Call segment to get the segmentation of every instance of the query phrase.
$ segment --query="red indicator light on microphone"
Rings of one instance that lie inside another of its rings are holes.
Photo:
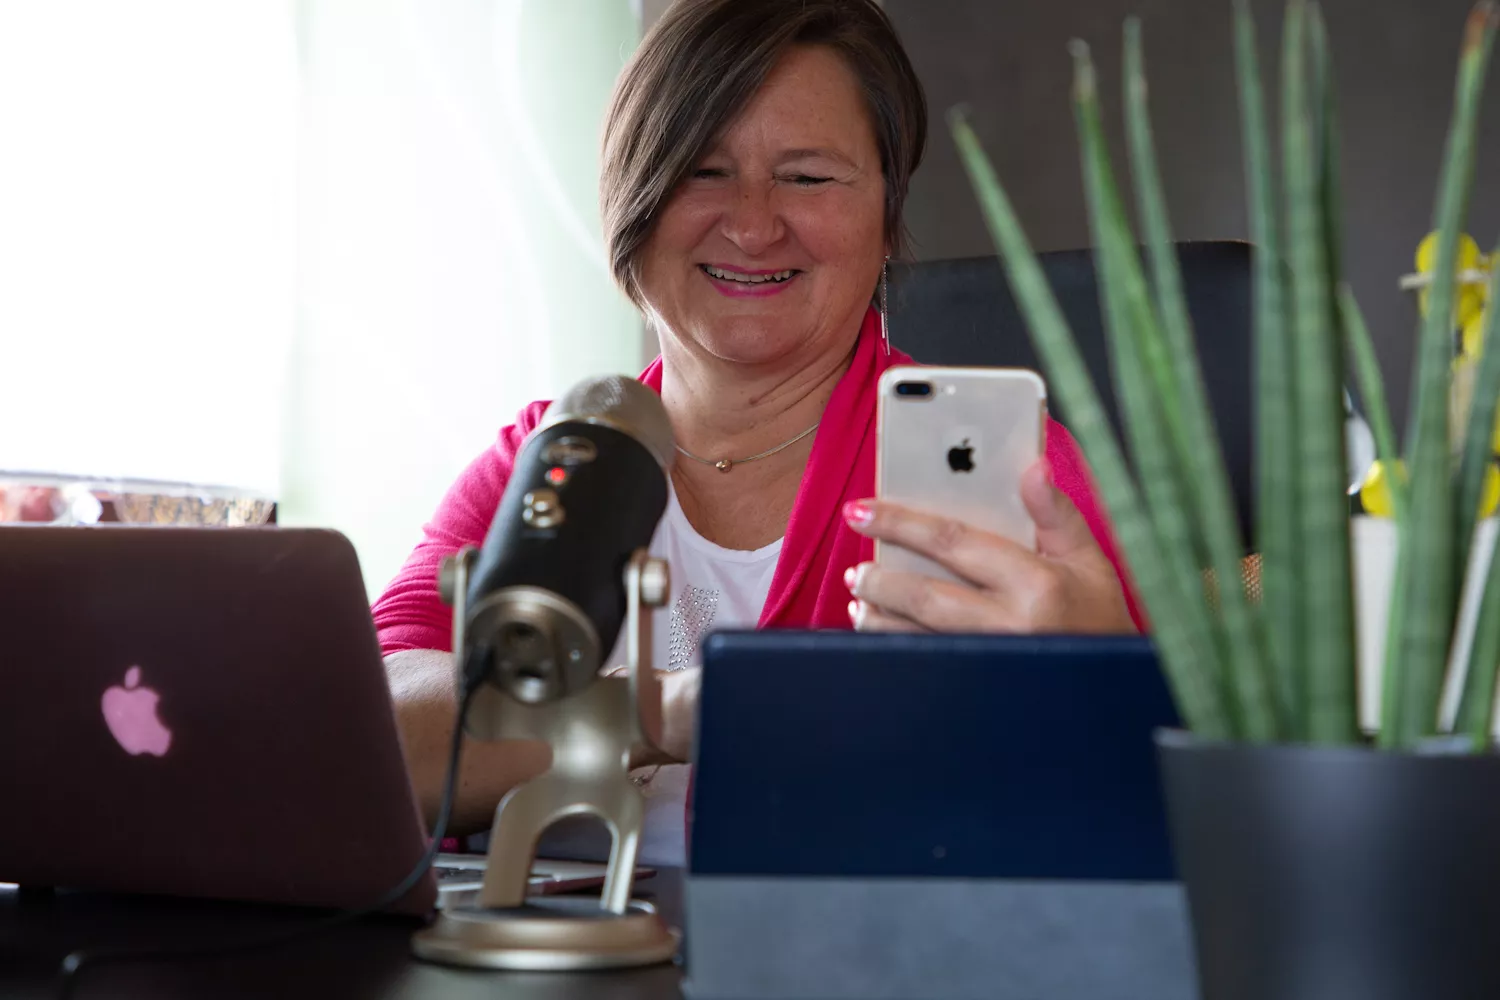
[[[567,477],[567,471],[562,467],[558,466],[550,469],[546,474],[546,478],[553,486],[559,486],[563,484]]]

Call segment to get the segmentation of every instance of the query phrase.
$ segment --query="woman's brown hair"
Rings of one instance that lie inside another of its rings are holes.
[[[924,92],[889,19],[874,0],[677,0],[652,28],[621,75],[605,123],[600,195],[604,234],[614,277],[634,302],[641,303],[635,264],[663,205],[715,139],[745,107],[782,55],[793,45],[823,45],[841,54],[859,81],[873,125],[886,185],[885,232],[894,249],[901,250],[907,240],[901,213],[911,177],[922,157],[928,125]]]

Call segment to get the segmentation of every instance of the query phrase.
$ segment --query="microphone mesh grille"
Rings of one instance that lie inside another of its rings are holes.
[[[650,450],[665,470],[674,462],[675,440],[667,413],[659,395],[639,380],[620,375],[609,375],[588,379],[576,384],[548,408],[541,425],[545,427],[570,419],[606,424],[634,437]]]

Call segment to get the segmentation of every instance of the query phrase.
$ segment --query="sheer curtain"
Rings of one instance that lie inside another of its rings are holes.
[[[283,454],[282,522],[336,526],[355,541],[372,594],[393,575],[451,480],[529,400],[550,397],[589,373],[638,371],[644,362],[640,320],[608,279],[596,206],[599,130],[614,79],[635,46],[640,24],[629,0],[302,0],[299,8],[304,89],[299,324],[292,355]]]
[[[157,480],[270,497],[278,492],[283,373],[294,320],[297,57],[293,0],[20,0],[0,3],[0,454],[0,472],[88,477],[103,482]]]

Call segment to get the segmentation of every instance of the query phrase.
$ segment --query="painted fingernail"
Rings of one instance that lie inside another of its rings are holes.
[[[848,612],[851,622],[857,626],[860,620],[859,607],[859,602],[856,600],[848,602]]]
[[[849,501],[843,505],[843,515],[847,523],[854,527],[862,527],[870,524],[875,514],[866,501]]]
[[[846,588],[853,592],[858,578],[857,569],[854,567],[848,567],[843,576],[843,580]]]

